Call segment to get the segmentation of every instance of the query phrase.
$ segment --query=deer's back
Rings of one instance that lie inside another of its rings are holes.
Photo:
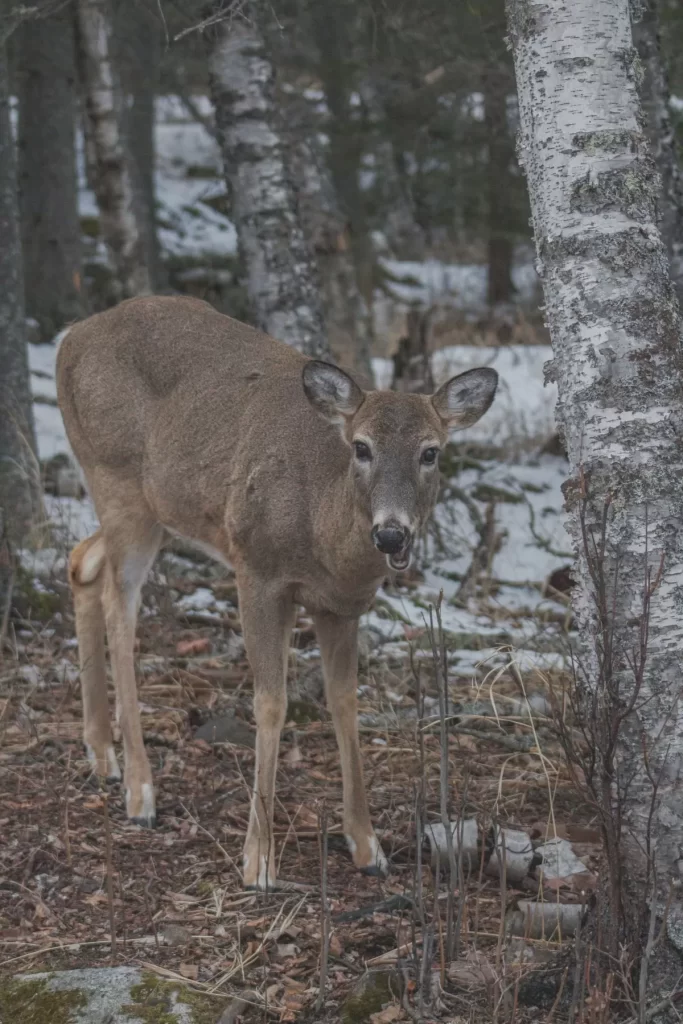
[[[131,300],[74,326],[61,344],[57,370],[58,397],[70,441],[91,485],[99,466],[112,475],[137,480],[154,515],[167,526],[211,543],[210,531],[219,529],[228,514],[233,534],[255,547],[262,539],[251,534],[258,528],[268,546],[287,544],[287,536],[306,534],[308,509],[300,494],[313,486],[323,493],[327,482],[349,460],[335,428],[323,423],[306,401],[300,378],[305,358],[285,344],[214,311],[209,305],[196,299],[155,297]]]

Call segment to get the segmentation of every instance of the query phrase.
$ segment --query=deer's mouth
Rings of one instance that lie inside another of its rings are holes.
[[[390,568],[396,571],[405,571],[410,565],[412,558],[412,544],[408,543],[402,550],[394,554],[387,555],[387,562]]]

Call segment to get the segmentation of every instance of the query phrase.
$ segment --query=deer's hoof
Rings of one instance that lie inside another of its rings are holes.
[[[245,853],[243,859],[243,888],[247,891],[275,891],[278,887],[277,879],[273,870],[269,869],[267,856],[256,854],[252,855]]]
[[[137,789],[127,788],[126,793],[126,805],[128,820],[145,828],[154,828],[156,824],[156,815],[154,789],[151,783],[143,783]]]
[[[86,742],[86,750],[88,759],[94,772],[99,776],[105,779],[107,783],[121,782],[121,772],[114,747],[110,744],[105,745],[97,750],[90,744]]]
[[[136,824],[144,828],[153,829],[156,827],[157,821],[156,814],[148,817],[133,817],[129,819],[132,823]]]
[[[390,865],[374,833],[365,838],[362,851],[350,835],[345,836],[355,865],[363,875],[373,877],[386,877],[390,872]]]

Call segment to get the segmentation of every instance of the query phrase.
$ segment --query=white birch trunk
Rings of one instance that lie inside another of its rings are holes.
[[[144,241],[136,213],[134,188],[121,125],[121,103],[111,58],[111,22],[106,0],[78,0],[77,9],[80,58],[86,101],[86,109],[95,161],[95,188],[100,214],[102,234],[109,250],[121,298],[149,293],[151,289],[149,275],[144,256]]]
[[[267,56],[263,38],[252,12],[251,17],[218,25],[210,56],[210,73],[219,135],[232,202],[232,213],[238,232],[246,277],[247,290],[255,322],[262,329],[309,355],[324,356],[328,353],[316,264],[298,220],[295,197],[286,169],[282,141],[277,128],[273,68]]]
[[[513,46],[520,107],[520,157],[528,179],[539,264],[554,355],[552,370],[559,389],[558,421],[566,439],[572,476],[565,489],[569,524],[577,554],[576,612],[586,645],[586,701],[593,715],[596,802],[611,821],[605,824],[609,856],[615,858],[617,886],[612,885],[610,912],[626,922],[617,941],[640,939],[648,895],[648,831],[653,845],[660,900],[678,878],[683,841],[683,702],[683,372],[679,314],[656,217],[659,182],[642,127],[637,93],[638,59],[632,41],[627,0],[508,0],[509,30]],[[641,657],[641,626],[647,565],[651,591],[646,662],[637,699],[614,736],[609,730],[637,692],[633,669]],[[590,544],[600,545],[602,515],[606,515],[605,598],[586,555],[581,533],[582,508]],[[678,889],[668,916],[670,938],[675,939],[682,919]],[[615,814],[622,809],[623,829]]]

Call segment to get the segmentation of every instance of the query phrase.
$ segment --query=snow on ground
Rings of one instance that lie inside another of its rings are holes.
[[[450,308],[465,310],[472,312],[485,312],[487,308],[487,267],[482,265],[447,264],[437,260],[427,260],[423,262],[401,261],[384,257],[380,262],[391,278],[387,282],[388,290],[398,299],[408,305],[418,304],[426,308],[445,301]],[[522,300],[530,301],[538,285],[538,277],[532,262],[513,267],[512,276],[513,285]]]
[[[465,345],[447,347],[434,353],[431,361],[435,382],[439,385],[452,376],[478,366],[490,366],[498,371],[500,379],[498,391],[493,405],[484,418],[468,430],[459,432],[456,439],[461,442],[467,441],[491,443],[503,447],[524,447],[525,442],[547,438],[553,431],[557,390],[555,384],[544,385],[544,364],[553,358],[550,346],[513,345],[500,347]],[[392,381],[393,365],[390,359],[374,358],[372,364],[378,387],[387,388]]]

